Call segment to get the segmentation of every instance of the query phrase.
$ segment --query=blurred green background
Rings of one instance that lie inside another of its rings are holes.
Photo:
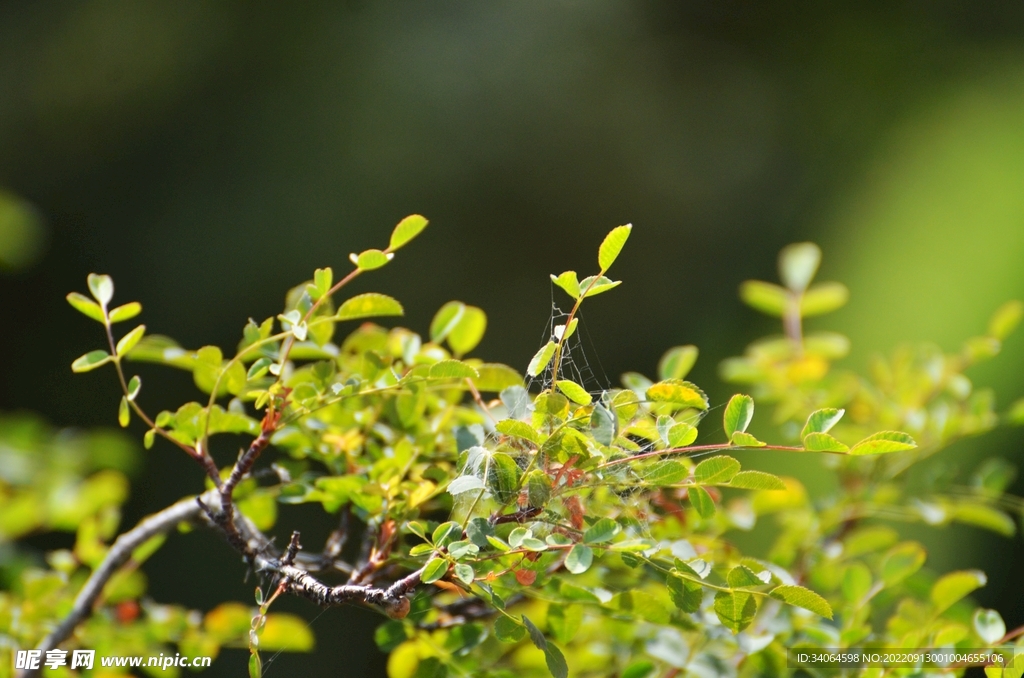
[[[0,334],[0,408],[38,410],[60,425],[113,425],[120,392],[106,371],[72,377],[68,364],[99,341],[95,325],[72,311],[62,298],[92,271],[112,274],[121,301],[141,300],[150,332],[171,333],[186,346],[235,346],[246,318],[276,314],[287,289],[324,264],[343,269],[349,252],[382,245],[401,216],[420,211],[432,227],[383,272],[359,279],[353,291],[386,291],[406,304],[408,326],[423,333],[438,306],[454,297],[485,308],[491,325],[477,354],[524,369],[546,325],[553,295],[548,273],[593,267],[597,242],[613,226],[631,221],[637,228],[614,273],[626,284],[592,304],[585,315],[594,370],[614,381],[627,368],[651,373],[664,348],[694,342],[703,352],[692,377],[720,401],[730,392],[717,378],[716,363],[776,327],[740,306],[735,289],[746,278],[774,279],[776,252],[790,241],[815,239],[826,251],[821,277],[847,282],[853,296],[846,310],[813,322],[851,335],[853,367],[901,340],[934,340],[950,351],[979,330],[999,302],[1024,296],[1024,3],[898,2],[593,2],[283,3],[258,7],[240,3],[7,3],[0,6],[0,190],[0,282],[5,330]],[[176,536],[147,567],[153,597],[206,609],[226,598],[250,601],[252,590],[236,557],[212,535]],[[978,600],[1001,611],[1011,628],[1024,622],[1021,543],[947,527],[929,538],[937,568],[983,565],[991,579]],[[317,654],[280,656],[270,674],[380,676],[384,658],[371,644],[375,615],[345,608],[316,618]],[[199,488],[201,474],[170,446],[157,443],[134,486],[126,523]],[[1000,358],[971,375],[995,387],[1003,404],[1024,394],[1024,338],[1015,335]],[[154,412],[194,397],[189,376],[144,369],[146,407]],[[1024,462],[1021,433],[1008,430],[944,451],[946,459],[1001,454]],[[320,509],[285,510],[282,525],[301,524],[313,544],[329,529]],[[243,654],[203,675],[236,675]],[[300,600],[280,606],[314,618],[319,612]]]

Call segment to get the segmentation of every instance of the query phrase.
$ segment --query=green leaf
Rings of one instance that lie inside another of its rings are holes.
[[[136,375],[131,378],[128,383],[128,388],[127,399],[130,401],[134,401],[138,394],[141,388],[141,381],[140,377]]]
[[[139,325],[121,338],[117,343],[116,348],[116,355],[122,356],[129,352],[143,338],[145,331],[145,325]]]
[[[119,407],[118,420],[121,427],[124,428],[128,426],[130,422],[130,410],[127,397],[122,396]]]
[[[535,469],[528,474],[526,482],[528,504],[533,507],[545,507],[550,498],[552,487],[552,482],[549,476],[541,469]]]
[[[621,281],[613,281],[604,276],[590,276],[580,281],[580,285],[584,298],[592,297],[610,290],[621,284]]]
[[[249,380],[255,380],[265,375],[273,363],[273,359],[266,357],[261,357],[251,365],[247,372],[246,379]]]
[[[393,253],[386,253],[377,249],[369,249],[357,254],[350,255],[350,259],[357,267],[360,271],[371,271],[382,267],[388,263],[393,257]]]
[[[565,566],[568,571],[574,574],[581,574],[590,568],[593,561],[593,551],[587,546],[583,544],[575,544],[570,550],[565,561]]]
[[[727,438],[731,439],[735,432],[745,432],[751,421],[754,410],[754,400],[748,395],[737,394],[732,396],[725,409],[723,419],[725,433]]]
[[[742,489],[759,490],[785,490],[786,487],[782,479],[775,475],[763,471],[742,471],[736,474],[729,482],[729,486]]]
[[[663,380],[674,379],[684,379],[690,371],[697,360],[699,352],[697,347],[692,345],[673,347],[664,354],[659,362],[658,369],[659,378]]]
[[[445,559],[436,557],[430,559],[424,567],[421,576],[421,581],[425,584],[429,584],[439,580],[447,573],[449,565]]]
[[[466,310],[466,305],[459,301],[450,301],[443,305],[433,317],[429,330],[431,341],[438,343],[444,340],[461,319]]]
[[[468,586],[471,586],[475,578],[475,573],[473,567],[467,563],[457,563],[454,568],[454,573],[457,579],[458,579]]]
[[[599,248],[598,260],[601,272],[602,274],[609,269],[621,252],[631,232],[632,227],[631,223],[612,229],[605,238]]]
[[[589,405],[592,401],[592,396],[581,386],[570,380],[558,380],[557,385],[558,389],[572,401],[580,405]]]
[[[913,438],[906,433],[895,431],[882,431],[872,435],[857,443],[849,451],[849,455],[869,455],[896,452],[912,449],[917,446]]]
[[[490,471],[485,481],[487,487],[497,501],[503,504],[509,502],[516,494],[519,488],[519,482],[521,470],[514,460],[507,454],[499,452],[492,455]]]
[[[685,407],[703,410],[708,408],[707,396],[695,385],[689,382],[673,379],[659,382],[652,385],[646,390],[646,398],[653,402],[668,402],[680,407]]]
[[[696,612],[700,609],[703,598],[703,589],[700,584],[681,576],[679,570],[674,569],[666,579],[666,584],[673,602],[677,607],[685,612],[692,613]]]
[[[687,446],[694,442],[698,433],[696,427],[684,422],[678,422],[670,427],[667,436],[667,444],[672,448],[678,448]]]
[[[677,484],[689,476],[689,470],[683,463],[673,460],[664,460],[656,463],[643,471],[642,477],[645,484],[655,486],[665,486]]]
[[[387,295],[376,293],[365,293],[353,297],[343,302],[335,315],[335,319],[341,321],[384,316],[404,316],[404,309],[398,301]]]
[[[952,518],[957,522],[971,525],[992,531],[1007,537],[1012,537],[1016,532],[1016,526],[1014,521],[1010,516],[996,508],[983,504],[973,503],[961,503],[954,506]]]
[[[828,619],[832,619],[833,613],[831,608],[826,600],[818,594],[804,587],[793,585],[783,585],[772,590],[769,595],[788,604],[803,608]]]
[[[406,217],[399,222],[394,229],[391,236],[389,246],[389,251],[396,251],[418,236],[426,227],[429,223],[427,219],[417,213]]]
[[[863,600],[870,590],[872,583],[872,578],[870,569],[862,563],[855,561],[848,566],[844,572],[841,587],[844,597],[848,602],[856,604]]]
[[[845,413],[845,409],[827,408],[814,411],[810,414],[800,434],[801,440],[811,433],[827,433],[835,424],[839,422]]]
[[[439,525],[433,532],[431,538],[434,544],[439,547],[445,546],[459,538],[462,530],[461,526],[457,523],[453,521],[449,521]]]
[[[1024,303],[1018,300],[1012,300],[1003,304],[993,315],[988,326],[988,334],[993,337],[1001,341],[1010,335],[1024,317]]]
[[[930,599],[937,614],[941,613],[966,596],[987,583],[987,578],[984,572],[977,570],[963,570],[949,573],[941,577],[933,586],[930,593]]]
[[[267,614],[266,623],[260,636],[260,647],[264,650],[274,652],[280,651],[303,652],[311,651],[314,647],[314,637],[308,623],[300,617],[291,614],[279,613]]]
[[[790,244],[779,253],[779,270],[780,278],[787,287],[798,292],[805,290],[815,276],[821,260],[821,251],[815,243],[807,242]]]
[[[512,618],[502,615],[497,618],[494,623],[494,632],[496,637],[501,641],[507,643],[515,643],[524,639],[527,634],[526,628]]]
[[[453,378],[471,378],[480,377],[476,369],[464,362],[454,359],[446,359],[433,364],[429,370],[429,374],[430,378],[438,379]]]
[[[249,678],[262,678],[262,662],[258,653],[251,653],[248,662],[248,672]]]
[[[562,289],[574,299],[579,299],[581,292],[580,285],[575,271],[566,271],[556,277],[552,273],[551,279],[556,285]]]
[[[97,303],[85,296],[75,292],[67,294],[66,298],[70,305],[77,310],[88,317],[102,323],[105,322],[102,308]]]
[[[463,475],[453,480],[448,486],[447,491],[454,496],[467,492],[477,490],[482,490],[485,486],[483,481],[479,478],[473,475]]]
[[[100,305],[105,308],[112,298],[114,291],[114,286],[112,280],[109,275],[96,274],[90,273],[87,278],[88,287],[93,296]]]
[[[539,350],[533,357],[530,362],[527,370],[527,374],[532,377],[537,377],[546,369],[552,358],[557,347],[554,342],[549,342]]]
[[[523,377],[514,369],[506,365],[498,363],[484,363],[476,367],[479,377],[473,380],[478,390],[492,392],[500,392],[510,387],[523,385]]]
[[[804,448],[808,451],[823,452],[835,452],[844,453],[848,452],[850,448],[832,436],[826,433],[821,433],[813,432],[805,435],[803,439]]]
[[[789,303],[790,296],[786,289],[774,284],[756,280],[749,280],[742,283],[740,287],[740,297],[743,302],[755,309],[771,316],[780,317],[785,313]]]
[[[849,297],[848,289],[839,282],[827,282],[815,285],[806,291],[800,299],[800,312],[802,317],[810,317],[833,312],[846,304]]]
[[[973,626],[979,637],[989,645],[993,645],[1006,634],[1006,626],[1004,621],[998,611],[990,609],[979,609],[975,611],[973,618]]]
[[[731,569],[727,575],[726,579],[729,586],[733,588],[743,588],[761,586],[767,583],[755,575],[753,571],[743,565],[739,565]]]
[[[111,323],[115,323],[131,319],[141,313],[142,307],[139,302],[129,302],[129,303],[119,306],[110,311],[108,316]]]
[[[597,442],[603,445],[611,445],[618,433],[618,423],[615,414],[611,411],[605,408],[602,404],[597,403],[592,411],[589,425],[591,434]]]
[[[502,434],[516,437],[524,439],[536,444],[541,444],[541,434],[528,424],[524,422],[512,419],[506,419],[498,422],[495,426],[496,430]]]
[[[893,547],[886,555],[882,562],[881,569],[882,580],[888,586],[892,586],[902,581],[920,569],[926,560],[927,555],[925,549],[916,542],[903,542]]]
[[[94,350],[78,358],[71,364],[72,371],[76,373],[88,372],[110,362],[111,358],[107,352],[102,350]]]
[[[605,517],[598,520],[585,531],[583,537],[584,542],[591,544],[607,542],[614,538],[618,533],[620,529],[619,525],[615,521],[610,518]]]
[[[689,500],[702,518],[709,518],[715,514],[715,505],[709,493],[702,487],[697,486],[688,488],[687,492]]]
[[[735,633],[742,631],[752,622],[757,611],[757,601],[752,594],[742,591],[720,591],[715,595],[714,609],[717,616],[723,625]]]
[[[740,462],[729,456],[721,455],[706,459],[698,464],[694,470],[694,481],[698,484],[713,484],[726,483],[739,473],[741,466]]]
[[[463,313],[454,327],[450,329],[446,338],[455,355],[460,356],[470,352],[479,344],[485,333],[487,325],[487,318],[485,313],[482,309],[472,306],[466,306]]]
[[[732,445],[742,447],[763,447],[767,444],[759,440],[749,433],[738,431],[732,434],[732,436],[730,441]]]
[[[144,435],[144,448],[148,450],[152,448],[152,447],[155,442],[156,430],[154,429],[148,429]]]

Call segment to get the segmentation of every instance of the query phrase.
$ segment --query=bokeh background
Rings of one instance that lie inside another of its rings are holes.
[[[821,277],[845,281],[853,293],[849,307],[814,324],[847,332],[853,340],[852,367],[903,340],[933,340],[952,351],[1006,298],[1024,298],[1024,2],[923,1],[745,3],[736,1],[644,2],[594,0],[589,2],[203,3],[32,2],[0,4],[0,189],[0,309],[0,408],[39,410],[58,426],[114,425],[119,392],[109,372],[72,376],[68,364],[99,341],[94,323],[73,312],[62,298],[93,270],[114,276],[120,301],[141,300],[150,332],[171,333],[186,346],[235,346],[246,318],[276,314],[286,290],[325,264],[343,270],[349,252],[382,245],[400,217],[416,211],[431,218],[430,229],[383,272],[360,278],[353,291],[386,291],[406,304],[406,325],[423,332],[439,305],[454,298],[485,308],[491,325],[477,354],[523,369],[537,347],[551,310],[549,273],[593,267],[597,242],[612,226],[632,221],[634,233],[614,272],[626,284],[592,303],[585,314],[591,364],[613,382],[627,368],[651,373],[664,348],[694,342],[703,352],[692,377],[719,401],[730,392],[717,378],[716,363],[776,327],[739,305],[736,286],[747,277],[774,279],[776,251],[791,241],[814,239],[826,251]],[[225,599],[251,600],[241,565],[214,535],[176,536],[146,568],[153,597],[206,609]],[[1023,544],[966,529],[946,528],[925,538],[938,569],[982,565],[991,579],[977,599],[1000,610],[1011,628],[1024,622]],[[381,676],[384,658],[371,643],[376,615],[346,608],[328,611],[313,622],[319,645],[314,655],[281,655],[269,675]],[[197,489],[200,474],[170,446],[157,443],[137,476],[125,523]],[[1003,404],[1024,395],[1024,337],[1008,340],[1003,355],[971,376],[995,387]],[[172,407],[194,396],[188,375],[143,370],[148,410]],[[943,452],[948,461],[1000,454],[1023,461],[1021,431],[1002,431]],[[319,508],[286,511],[314,544],[329,528]],[[233,651],[204,676],[236,676],[245,652]],[[313,620],[320,612],[299,600],[280,605]]]

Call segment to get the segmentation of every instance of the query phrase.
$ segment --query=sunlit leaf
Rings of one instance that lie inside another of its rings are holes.
[[[800,434],[802,439],[811,433],[827,433],[843,416],[846,410],[833,408],[825,408],[814,411],[810,414]]]
[[[997,339],[1002,341],[1012,333],[1024,316],[1024,303],[1018,300],[1012,300],[1003,304],[993,315],[988,326],[988,334]]]
[[[621,252],[631,232],[632,227],[631,223],[612,229],[605,238],[599,248],[598,260],[601,272],[603,273],[609,269]]]
[[[729,482],[729,486],[737,488],[755,490],[784,490],[787,488],[780,477],[765,472],[748,470],[749,471],[741,471],[731,478]]]
[[[391,253],[386,253],[377,249],[370,249],[362,252],[357,255],[350,255],[350,260],[362,271],[371,271],[383,267],[395,256]]]
[[[659,362],[658,369],[659,378],[663,380],[672,379],[684,379],[690,371],[697,360],[699,352],[697,347],[692,345],[673,347],[664,354]]]
[[[572,401],[580,405],[589,405],[592,400],[592,396],[581,386],[570,380],[558,380],[557,385],[558,389]]]
[[[554,354],[558,345],[553,342],[548,342],[534,355],[529,364],[527,371],[528,375],[532,377],[537,377],[546,369]]]
[[[472,378],[479,377],[479,373],[471,366],[459,360],[453,359],[448,359],[437,362],[430,366],[429,372],[429,376],[434,379],[457,378]]]
[[[892,548],[883,559],[881,569],[882,578],[887,586],[892,586],[902,581],[919,570],[926,560],[926,551],[918,542],[904,542]]]
[[[339,321],[388,316],[400,316],[404,314],[404,309],[398,301],[387,295],[376,293],[364,293],[351,298],[342,303],[334,317]]]
[[[731,439],[735,432],[744,432],[749,425],[753,415],[754,409],[754,401],[749,395],[736,394],[731,397],[724,411],[723,418],[724,429],[726,437]]]
[[[575,544],[570,550],[566,557],[565,566],[568,571],[574,574],[581,574],[590,568],[593,561],[593,551],[587,546],[583,544]]]
[[[763,447],[767,444],[759,440],[749,433],[738,431],[733,433],[730,441],[733,446],[746,447]]]
[[[70,305],[77,310],[88,317],[102,323],[104,319],[103,311],[99,304],[85,296],[75,292],[67,294],[66,298]]]
[[[709,518],[715,514],[715,504],[709,493],[702,487],[689,487],[687,493],[689,500],[702,518]]]
[[[833,616],[832,610],[827,601],[818,594],[804,587],[793,585],[784,585],[773,589],[770,593],[771,597],[781,600],[789,604],[803,608],[829,619]]]
[[[737,460],[729,456],[721,455],[702,460],[694,469],[694,482],[701,484],[715,484],[728,482],[739,473],[741,466]]]
[[[473,306],[466,306],[463,312],[454,326],[448,331],[446,339],[456,356],[460,356],[470,352],[479,344],[485,333],[487,325],[487,317],[483,310]]]
[[[566,271],[556,277],[552,273],[551,279],[556,285],[562,289],[574,299],[579,299],[581,292],[580,285],[575,271]]]
[[[708,408],[707,396],[697,387],[688,381],[674,380],[665,380],[654,384],[647,389],[646,394],[647,399],[654,402],[668,402],[681,407],[687,407],[704,410]]]
[[[72,364],[72,371],[78,373],[91,371],[105,364],[111,360],[111,356],[106,351],[100,350],[95,350],[77,358]]]
[[[422,232],[428,224],[428,220],[419,214],[413,214],[404,218],[397,224],[392,233],[388,249],[392,251],[397,250],[412,240]]]
[[[790,297],[788,292],[783,288],[774,284],[756,280],[749,280],[740,285],[740,297],[743,302],[755,309],[769,315],[780,317],[785,313],[788,306]]]
[[[815,276],[821,260],[821,251],[815,243],[805,242],[788,245],[779,253],[779,270],[780,278],[787,287],[797,292],[805,290]]]
[[[827,433],[821,433],[813,432],[804,436],[803,440],[804,448],[809,451],[830,452],[844,453],[849,451],[849,447]]]
[[[933,585],[929,596],[936,614],[941,613],[957,602],[977,589],[986,585],[987,581],[986,575],[979,570],[964,570],[949,573],[943,576]]]
[[[619,525],[613,520],[609,518],[601,518],[584,532],[583,538],[584,542],[591,544],[596,543],[601,543],[609,541],[620,531]]]
[[[125,335],[117,342],[116,349],[117,356],[123,356],[134,348],[142,338],[145,332],[145,325],[139,325]]]
[[[849,292],[845,285],[837,282],[827,282],[814,285],[804,293],[800,300],[800,312],[803,317],[810,317],[830,313],[840,308],[846,304],[849,298]]]
[[[867,455],[887,453],[909,450],[917,446],[913,438],[908,434],[897,431],[881,431],[866,438],[854,445],[849,451],[849,455]]]
[[[751,593],[740,591],[720,591],[715,595],[714,610],[722,625],[736,633],[741,631],[748,627],[755,617],[757,610],[757,600]]]
[[[96,274],[90,273],[87,277],[87,281],[89,289],[93,296],[100,305],[105,307],[113,297],[114,291],[114,286],[112,280],[109,275]]]

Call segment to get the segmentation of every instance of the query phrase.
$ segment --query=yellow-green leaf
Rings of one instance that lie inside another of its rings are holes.
[[[977,570],[963,570],[949,573],[941,577],[933,586],[930,593],[930,599],[937,613],[941,613],[966,596],[987,583],[987,578],[984,572]]]
[[[438,379],[447,378],[475,378],[480,376],[476,369],[464,362],[454,359],[448,359],[437,362],[430,366],[429,373],[429,377]]]
[[[500,392],[511,386],[523,386],[523,378],[516,370],[506,365],[498,363],[484,363],[476,367],[479,377],[473,379],[479,391],[487,391]]]
[[[769,595],[774,598],[795,606],[801,607],[821,616],[831,619],[833,615],[832,609],[826,600],[818,594],[804,587],[792,585],[783,585],[772,590]]]
[[[87,372],[97,368],[109,362],[111,358],[107,352],[102,350],[94,350],[78,358],[71,364],[72,371],[78,373]]]
[[[655,402],[668,402],[681,407],[686,407],[704,410],[708,408],[708,401],[706,395],[694,384],[682,380],[670,379],[651,385],[646,392],[647,400]]]
[[[702,487],[697,486],[688,488],[687,492],[690,502],[701,516],[705,518],[709,518],[715,514],[715,504],[709,493]]]
[[[841,419],[845,412],[845,409],[827,408],[823,408],[812,412],[809,416],[801,432],[801,438],[805,438],[809,433],[826,433]]]
[[[460,356],[470,352],[479,344],[485,334],[487,323],[486,313],[482,309],[472,306],[466,306],[463,313],[456,324],[449,331],[446,338],[455,355]]]
[[[810,317],[829,313],[842,307],[847,303],[849,296],[848,288],[837,282],[827,282],[814,285],[803,294],[800,301],[800,312],[803,317]]]
[[[370,271],[380,268],[388,263],[394,257],[393,253],[386,253],[377,249],[370,249],[362,252],[357,255],[350,255],[350,260],[362,271]]]
[[[557,347],[554,342],[549,342],[539,350],[530,361],[527,372],[531,377],[537,377],[546,369],[552,358]]]
[[[119,423],[122,428],[127,427],[130,422],[130,411],[127,397],[122,396],[119,407],[118,418]]]
[[[1003,304],[993,315],[989,323],[988,330],[988,334],[1001,341],[1011,334],[1024,316],[1024,303],[1018,300],[1012,300]]]
[[[838,452],[843,453],[848,452],[850,448],[832,436],[826,433],[819,433],[816,432],[805,435],[803,441],[804,447],[807,451],[830,452]]]
[[[495,427],[497,431],[503,434],[524,439],[536,444],[540,444],[541,440],[541,434],[527,423],[512,419],[506,419],[498,422]]]
[[[917,444],[910,435],[897,431],[881,431],[868,437],[854,445],[849,451],[849,455],[870,455],[903,451],[915,448]]]
[[[742,489],[759,490],[785,490],[786,486],[780,477],[765,472],[748,470],[737,473],[729,482],[729,486]]]
[[[111,278],[107,275],[90,273],[87,277],[88,286],[93,296],[104,308],[112,298],[114,291],[114,286]]]
[[[608,270],[619,255],[625,244],[631,232],[632,227],[631,223],[612,229],[605,238],[599,248],[598,262],[602,273]]]
[[[116,345],[116,352],[118,356],[123,356],[138,344],[144,335],[145,331],[145,325],[139,325],[121,338]]]
[[[779,268],[780,278],[787,287],[797,292],[805,290],[816,274],[821,258],[821,251],[815,243],[807,242],[790,244],[779,253]]]
[[[763,447],[767,444],[750,434],[742,431],[738,431],[732,434],[730,441],[733,446],[746,447]]]
[[[70,305],[77,310],[88,317],[102,323],[104,319],[103,311],[99,304],[85,296],[75,292],[67,294],[66,298]]]
[[[684,379],[690,371],[697,360],[699,352],[697,347],[692,345],[673,347],[664,354],[659,362],[658,368],[659,378],[663,380],[672,379]]]
[[[428,224],[428,220],[424,217],[418,214],[414,214],[406,217],[397,224],[391,236],[389,246],[389,250],[393,251],[397,250],[412,240],[422,232]]]
[[[694,468],[694,481],[699,484],[716,484],[729,482],[741,469],[740,462],[726,454],[705,459]]]
[[[786,311],[790,296],[786,289],[774,284],[756,280],[749,280],[740,285],[740,297],[744,303],[757,310],[772,316],[781,317]]]
[[[269,651],[307,652],[312,650],[315,644],[314,637],[307,622],[295,615],[283,613],[273,613],[266,616],[266,623],[260,637],[260,643],[261,649]]]
[[[717,616],[723,625],[735,633],[738,633],[747,627],[752,622],[757,611],[757,601],[753,594],[742,591],[719,591],[715,596],[714,609]]]
[[[119,306],[110,311],[108,316],[111,323],[115,323],[131,319],[141,313],[142,307],[139,302],[129,302],[129,303]]]
[[[570,380],[558,380],[557,385],[558,389],[572,401],[580,405],[589,405],[592,400],[592,396],[581,386]]]
[[[725,409],[723,416],[724,431],[727,438],[731,439],[736,432],[745,432],[752,418],[754,410],[754,400],[748,395],[737,394],[732,396]]]
[[[385,316],[400,316],[404,314],[404,309],[398,301],[387,295],[376,293],[364,293],[351,298],[342,303],[335,317],[340,321]]]
[[[579,299],[581,292],[580,285],[575,271],[566,271],[556,277],[552,273],[551,279],[556,285],[562,289],[574,299]]]

